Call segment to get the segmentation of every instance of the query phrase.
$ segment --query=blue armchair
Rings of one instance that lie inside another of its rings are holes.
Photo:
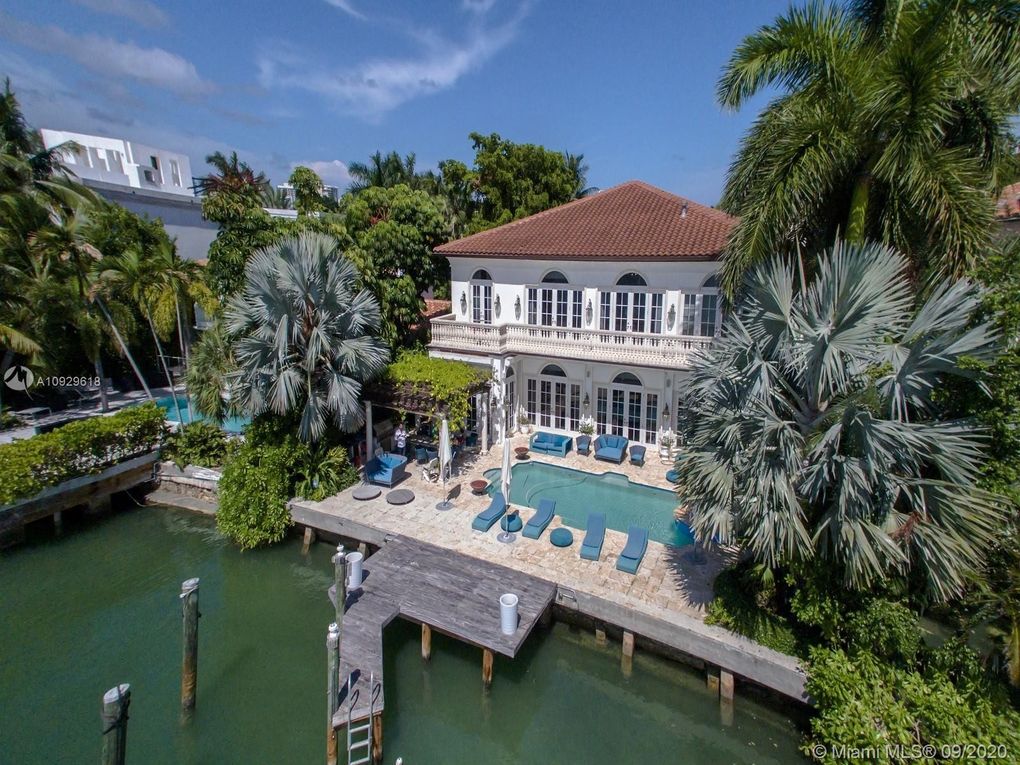
[[[406,465],[408,459],[404,456],[392,453],[384,453],[371,459],[365,466],[364,476],[367,481],[392,487],[396,483],[407,476]]]
[[[628,443],[628,439],[620,435],[602,434],[595,441],[595,459],[612,462],[619,464],[623,462],[627,451]]]

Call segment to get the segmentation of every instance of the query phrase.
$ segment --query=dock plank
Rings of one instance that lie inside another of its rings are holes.
[[[404,537],[395,537],[364,562],[365,577],[361,591],[349,593],[341,637],[341,682],[354,677],[333,722],[338,727],[348,724],[348,712],[354,721],[368,717],[371,692],[368,679],[373,676],[379,684],[383,683],[382,633],[386,625],[398,616],[416,623],[427,624],[435,630],[481,648],[514,658],[541,616],[553,601],[557,590],[554,583],[522,572]],[[504,635],[501,630],[498,599],[504,592],[518,595],[519,628],[511,635]],[[381,692],[374,709],[380,713],[385,703]]]

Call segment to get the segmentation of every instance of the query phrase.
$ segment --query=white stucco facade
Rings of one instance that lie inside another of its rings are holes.
[[[591,421],[596,433],[615,433],[641,444],[656,445],[664,432],[675,430],[678,398],[692,351],[707,346],[719,331],[722,318],[717,280],[718,260],[540,259],[485,257],[451,257],[452,313],[432,321],[431,355],[465,361],[492,369],[491,432],[498,439],[508,425],[513,430],[523,414],[534,429],[576,435],[582,422]]]
[[[187,155],[126,140],[43,128],[40,132],[45,146],[49,149],[72,142],[78,146],[77,150],[63,152],[63,160],[79,179],[96,181],[134,188],[194,197],[190,161]]]

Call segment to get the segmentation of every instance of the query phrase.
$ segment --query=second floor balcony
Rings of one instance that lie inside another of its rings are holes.
[[[709,346],[712,341],[712,337],[638,333],[515,324],[490,324],[456,321],[452,314],[432,319],[430,348],[434,350],[482,355],[523,354],[672,369],[689,367],[692,354]]]

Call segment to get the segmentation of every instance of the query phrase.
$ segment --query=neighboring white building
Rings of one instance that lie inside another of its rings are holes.
[[[105,198],[137,214],[153,219],[161,219],[170,237],[176,240],[179,254],[185,259],[198,260],[207,258],[208,249],[218,230],[218,226],[202,217],[201,200],[193,192],[190,158],[186,155],[124,140],[56,130],[44,129],[40,131],[45,146],[49,149],[72,141],[79,146],[78,151],[65,151],[63,161],[78,179]]]
[[[126,140],[62,131],[42,129],[41,134],[45,147],[52,148],[72,141],[78,150],[64,152],[64,161],[81,180],[87,179],[120,185],[193,197],[190,160],[187,155],[169,151]]]
[[[322,196],[335,202],[339,201],[340,195],[340,191],[338,187],[324,184],[320,187],[320,192]],[[284,193],[289,201],[292,207],[296,204],[296,194],[293,185],[289,183],[278,184],[276,188]]]
[[[494,381],[490,415],[485,414],[489,402],[478,400],[474,409],[492,418],[490,432],[500,438],[506,418],[513,429],[518,414],[525,413],[536,429],[575,434],[583,418],[594,419],[596,433],[616,433],[638,443],[655,444],[664,430],[675,430],[678,398],[692,350],[706,347],[721,329],[718,265],[735,220],[723,212],[691,202],[642,182],[632,181],[577,201],[438,247],[435,252],[451,261],[452,314],[431,320],[430,355],[461,360],[491,369]]]

